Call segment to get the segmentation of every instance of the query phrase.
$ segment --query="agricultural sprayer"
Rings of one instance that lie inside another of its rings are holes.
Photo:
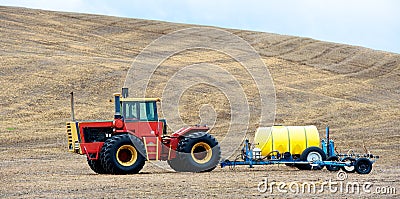
[[[348,173],[356,172],[360,174],[366,174],[370,173],[372,169],[372,164],[380,157],[372,155],[368,150],[365,154],[358,154],[352,153],[342,154],[335,152],[334,140],[329,139],[329,127],[326,127],[326,138],[320,141],[318,131],[315,126],[274,126],[270,127],[259,127],[255,135],[254,144],[251,144],[248,139],[245,140],[240,154],[233,161],[227,160],[220,162],[221,167],[241,165],[249,165],[250,168],[254,165],[262,165],[283,164],[296,167],[301,170],[321,169],[325,166],[330,171],[337,171],[341,169]],[[323,146],[320,149],[319,145]]]

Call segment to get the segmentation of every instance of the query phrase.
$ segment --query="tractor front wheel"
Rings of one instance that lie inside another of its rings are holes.
[[[220,147],[216,139],[211,135],[207,133],[203,132],[196,132],[182,138],[179,142],[177,152],[177,158],[169,161],[169,163],[173,169],[177,171],[200,172],[207,172],[211,171],[216,168],[218,164],[221,157],[221,152]]]
[[[122,135],[117,135],[105,141],[102,149],[100,154],[101,164],[103,165],[103,169],[108,173],[115,174],[134,174],[139,172],[143,167],[145,163],[145,147],[142,141],[138,138],[132,135],[128,134],[120,134]]]
[[[95,172],[99,174],[107,174],[107,173],[104,169],[102,164],[101,163],[100,159],[98,160],[90,160],[88,157],[87,161],[90,168]]]

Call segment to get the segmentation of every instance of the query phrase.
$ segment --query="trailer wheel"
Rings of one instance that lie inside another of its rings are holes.
[[[309,147],[304,150],[301,155],[300,158],[301,161],[307,161],[309,162],[314,161],[324,161],[326,160],[326,156],[322,149],[318,147]],[[315,170],[319,170],[323,168],[323,166],[313,166],[309,164],[296,164],[296,167],[301,170],[309,170],[313,169]]]
[[[340,166],[326,165],[327,170],[332,171],[336,171],[340,170]],[[339,157],[335,156],[331,156],[327,158],[327,161],[339,162]]]
[[[369,174],[372,170],[372,163],[369,159],[365,158],[359,158],[361,159],[357,159],[355,163],[355,171],[359,174]]]
[[[102,174],[107,174],[107,173],[104,169],[100,159],[96,160],[90,160],[88,157],[87,161],[89,166],[95,173]]]
[[[179,142],[177,151],[178,155],[176,162],[175,163],[173,159],[170,163],[174,162],[175,166],[179,165],[178,171],[201,172],[207,172],[211,171],[216,168],[219,162],[221,155],[220,147],[216,139],[211,135],[207,133],[203,132],[196,132],[188,135],[187,137],[183,137]],[[171,168],[175,169],[174,167]]]
[[[355,166],[344,166],[340,168],[342,169],[342,170],[348,173],[354,173],[355,171]],[[353,162],[354,164],[355,160],[355,159],[350,157],[346,157],[341,160],[341,161],[346,163]]]
[[[135,136],[128,134],[120,134],[122,135],[117,135],[105,141],[102,149],[100,154],[101,162],[105,171],[112,174],[131,174],[138,173],[143,167],[145,163],[145,148],[143,143],[140,139]]]

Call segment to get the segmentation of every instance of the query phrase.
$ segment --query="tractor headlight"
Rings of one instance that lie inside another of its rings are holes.
[[[113,126],[117,129],[122,129],[124,126],[124,121],[120,119],[115,119],[113,122]]]

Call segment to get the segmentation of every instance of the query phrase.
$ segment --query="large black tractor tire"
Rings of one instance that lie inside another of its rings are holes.
[[[103,169],[108,173],[113,174],[133,174],[137,173],[142,169],[144,165],[146,160],[145,147],[143,143],[140,139],[135,136],[128,134],[122,134],[120,135],[116,135],[105,141],[100,154],[101,164],[103,165]]]
[[[307,147],[302,153],[300,157],[300,160],[303,161],[308,161],[308,162],[317,160],[324,161],[326,160],[326,155],[321,148],[317,147]],[[313,169],[315,170],[319,170],[323,168],[323,166],[313,166],[309,164],[296,164],[296,167],[301,170],[309,170]]]
[[[178,172],[183,172],[188,171],[185,167],[185,166],[182,162],[182,160],[178,157],[170,160],[167,160],[167,162],[172,169]]]
[[[177,158],[169,161],[172,168],[177,171],[194,172],[207,172],[211,171],[216,168],[221,158],[221,152],[219,144],[217,140],[211,135],[207,133],[203,132],[196,132],[182,138],[181,139],[178,144],[177,153]]]
[[[87,161],[89,166],[95,173],[102,174],[107,174],[107,173],[104,169],[100,159],[96,160],[90,160],[88,157]]]

